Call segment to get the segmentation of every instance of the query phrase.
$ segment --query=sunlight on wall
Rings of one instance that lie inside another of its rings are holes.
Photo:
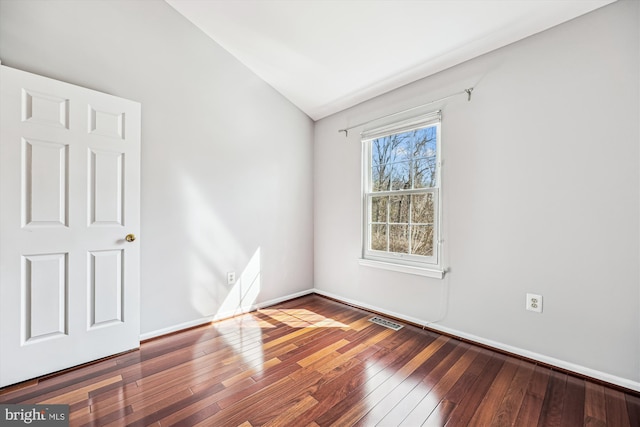
[[[184,206],[187,213],[187,224],[190,252],[186,254],[190,273],[185,279],[190,295],[190,302],[200,315],[207,317],[211,316],[214,320],[249,311],[259,296],[260,290],[261,255],[259,246],[255,251],[243,269],[237,268],[238,260],[248,260],[248,253],[242,248],[240,243],[216,213],[210,203],[187,173],[182,173],[182,185],[185,201]],[[226,273],[236,269],[242,271],[234,285],[226,285]]]
[[[261,250],[259,246],[250,258],[237,239],[216,213],[207,199],[199,190],[197,184],[184,172],[182,175],[187,219],[187,225],[190,251],[187,255],[188,259],[190,276],[185,278],[190,295],[190,302],[200,315],[216,320],[230,317],[252,310],[260,293],[261,283]],[[241,316],[212,325],[220,331],[225,342],[237,355],[241,355],[245,367],[258,373],[264,366],[262,347],[262,328],[267,327],[250,316]],[[234,270],[238,271],[236,283],[227,286],[226,272]],[[238,260],[249,259],[244,268],[238,268]]]
[[[220,306],[217,313],[216,318],[227,317],[247,312],[252,309],[260,291],[260,284],[261,263],[260,248],[258,248],[253,255],[239,278],[233,286]]]

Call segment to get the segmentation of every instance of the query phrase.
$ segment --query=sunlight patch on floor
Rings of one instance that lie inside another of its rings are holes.
[[[278,322],[294,328],[343,328],[348,327],[348,325],[326,317],[309,310],[303,309],[262,309],[257,311]]]

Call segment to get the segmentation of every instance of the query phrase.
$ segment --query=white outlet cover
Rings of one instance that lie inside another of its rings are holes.
[[[236,279],[235,272],[228,272],[227,275],[227,284],[231,285],[234,284],[235,284]]]
[[[543,300],[542,295],[537,294],[527,293],[526,296],[526,309],[533,312],[542,313],[543,304]]]

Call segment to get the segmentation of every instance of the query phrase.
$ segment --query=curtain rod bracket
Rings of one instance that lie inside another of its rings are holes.
[[[471,99],[471,95],[473,90],[473,87],[469,88],[468,88],[464,90],[467,93],[468,97],[468,101],[472,100]]]

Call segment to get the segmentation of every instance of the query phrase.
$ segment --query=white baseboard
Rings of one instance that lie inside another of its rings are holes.
[[[214,315],[201,318],[145,333],[140,334],[140,340],[142,341],[183,330],[215,321],[226,319],[241,314],[257,310],[266,307],[313,293],[314,289],[309,289],[304,291],[299,292],[282,297],[244,307],[240,307],[233,311],[218,313]]]
[[[540,362],[582,375],[622,387],[640,392],[640,382],[620,377],[572,363],[498,342],[463,332],[409,316],[388,310],[318,289],[314,289],[314,293],[326,296],[336,300],[384,314],[435,330],[450,335],[474,342]]]

